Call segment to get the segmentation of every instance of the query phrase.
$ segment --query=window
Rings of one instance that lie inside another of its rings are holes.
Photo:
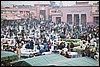
[[[94,23],[99,24],[99,17],[94,17]]]
[[[67,14],[67,22],[70,24],[72,24],[72,14]]]
[[[26,11],[26,13],[29,13],[29,11]]]
[[[23,11],[20,11],[20,13],[23,13]]]
[[[52,20],[52,16],[50,15],[49,14],[48,20]]]
[[[81,14],[81,21],[82,23],[86,22],[86,14]]]
[[[56,22],[61,22],[61,17],[56,17]]]
[[[74,14],[74,23],[78,23],[79,21],[79,14]]]

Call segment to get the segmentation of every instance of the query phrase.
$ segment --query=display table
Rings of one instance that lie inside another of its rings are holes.
[[[79,56],[77,52],[68,52],[68,53],[71,57],[72,58],[78,57]]]
[[[82,46],[78,46],[73,48],[74,51],[81,50],[86,50],[83,48],[80,47]]]
[[[21,56],[24,56],[29,57],[36,54],[37,53],[39,53],[39,50],[35,50],[37,51],[21,51]]]
[[[52,54],[51,53],[51,52],[43,52],[42,55]]]
[[[86,50],[83,48],[80,47],[82,46],[76,46],[78,47],[74,47],[73,50],[74,51],[78,52],[78,54],[81,54],[81,51]]]
[[[59,53],[63,50],[58,49],[60,50],[53,50],[52,52],[60,54]]]

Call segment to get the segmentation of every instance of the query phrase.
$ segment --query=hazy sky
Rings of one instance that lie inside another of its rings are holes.
[[[40,3],[41,4],[50,4],[50,1],[1,1],[1,5],[8,4],[23,5],[23,4],[26,5],[32,5]],[[76,1],[62,1],[63,5],[66,6],[74,5]],[[99,1],[89,1],[89,4],[92,4],[97,2]],[[61,1],[55,1],[58,6],[59,4],[59,2]]]

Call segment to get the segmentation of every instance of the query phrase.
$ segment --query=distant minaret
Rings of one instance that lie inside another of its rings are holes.
[[[63,5],[62,1],[60,1],[59,6],[62,7]]]

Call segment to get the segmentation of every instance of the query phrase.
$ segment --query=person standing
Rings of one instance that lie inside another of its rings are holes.
[[[65,56],[65,57],[70,58],[71,58],[71,57],[68,52],[67,50]]]
[[[86,48],[86,44],[84,43],[87,43],[83,41],[83,44],[81,46],[84,50]]]
[[[20,47],[18,47],[17,52],[19,60],[20,58],[20,53],[21,55]]]
[[[61,50],[60,56],[61,55],[65,56],[64,50]]]
[[[1,50],[3,50],[3,43],[1,43]]]
[[[33,49],[34,47],[34,43],[32,39],[30,42],[30,49]]]
[[[70,46],[71,51],[73,51],[74,45],[71,41]]]
[[[85,50],[86,56],[90,57],[90,50],[89,45],[90,44],[86,45],[86,46]]]
[[[86,47],[86,44],[85,43],[87,42],[83,41],[83,45],[82,43],[81,48],[85,49],[81,51],[82,57],[86,55],[85,51]]]
[[[66,30],[65,26],[63,29],[64,33],[65,36]]]

